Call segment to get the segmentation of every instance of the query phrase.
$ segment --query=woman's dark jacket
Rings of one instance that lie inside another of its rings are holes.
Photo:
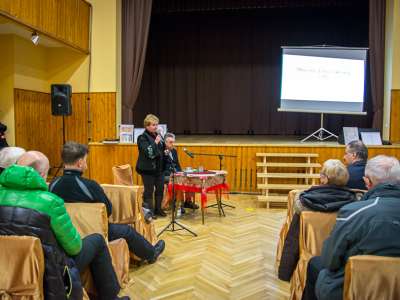
[[[357,200],[357,193],[345,187],[340,187],[332,185],[320,185],[318,186],[314,186],[307,190],[302,192],[299,196],[299,199],[304,206],[314,211],[325,212],[327,213],[337,211],[343,206]],[[290,281],[292,274],[296,267],[299,257],[299,241],[300,219],[300,214],[294,213],[284,244],[278,272],[278,276],[281,280]]]
[[[157,176],[161,174],[163,170],[163,157],[165,146],[161,140],[157,145],[155,142],[157,135],[151,133],[146,130],[143,134],[139,136],[137,142],[138,146],[139,154],[136,166],[136,170],[139,174],[146,175],[152,175]]]
[[[52,300],[67,299],[67,295],[71,290],[66,288],[73,286],[73,291],[68,299],[82,299],[82,288],[78,270],[75,266],[73,259],[67,257],[65,253],[58,244],[50,225],[50,217],[45,214],[29,208],[16,207],[10,206],[0,206],[0,235],[34,236],[40,239],[42,245],[45,261],[44,288],[44,295],[46,300]],[[68,272],[65,270],[68,265]]]

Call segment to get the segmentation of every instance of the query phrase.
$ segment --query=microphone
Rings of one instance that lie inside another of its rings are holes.
[[[194,158],[194,154],[185,148],[183,148],[183,150],[189,157]]]

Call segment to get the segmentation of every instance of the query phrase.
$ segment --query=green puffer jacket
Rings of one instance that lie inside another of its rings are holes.
[[[33,168],[29,167],[13,165],[2,172],[0,176],[0,206],[8,206],[28,208],[47,214],[51,220],[51,227],[58,242],[67,254],[72,256],[76,255],[80,252],[82,245],[81,237],[73,225],[64,205],[64,201],[54,194],[50,193],[44,180]]]

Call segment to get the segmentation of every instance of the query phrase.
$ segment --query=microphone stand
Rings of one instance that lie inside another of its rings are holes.
[[[217,154],[203,153],[197,153],[189,152],[194,156],[209,156],[218,157],[219,159],[219,170],[222,170],[222,161],[224,157],[228,157],[235,158],[238,156],[234,155]],[[235,208],[235,206],[224,203],[219,199],[220,206],[218,203],[207,206],[206,208],[213,207],[218,207],[219,210],[223,212],[222,213],[225,217],[225,211],[224,213],[223,207],[226,207]],[[221,197],[221,195],[217,196],[220,197]]]
[[[172,214],[170,223],[162,229],[160,233],[156,236],[158,237],[163,233],[166,231],[170,231],[172,232],[180,230],[185,230],[192,234],[193,236],[197,237],[197,234],[181,224],[176,221],[176,217],[175,213],[176,207],[176,202],[175,181],[175,176],[176,170],[174,166],[174,163],[171,157],[168,157],[171,163],[170,172],[171,170],[170,178],[172,178]],[[179,227],[181,228],[176,228],[175,225]]]

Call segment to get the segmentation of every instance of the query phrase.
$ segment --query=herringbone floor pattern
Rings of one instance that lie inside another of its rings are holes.
[[[274,261],[278,235],[285,216],[285,210],[267,210],[263,208],[256,208],[255,196],[243,195],[231,195],[227,203],[235,205],[236,209],[225,208],[226,218],[219,217],[217,209],[209,208],[206,215],[206,224],[201,226],[201,212],[190,212],[178,221],[186,225],[197,233],[199,237],[193,237],[185,231],[165,232],[161,237],[166,241],[166,250],[155,264],[132,268],[131,273],[135,283],[125,289],[122,294],[130,295],[132,299],[238,299],[287,299],[289,295],[289,285],[277,279],[274,270]],[[156,220],[157,233],[170,221],[166,219]]]

